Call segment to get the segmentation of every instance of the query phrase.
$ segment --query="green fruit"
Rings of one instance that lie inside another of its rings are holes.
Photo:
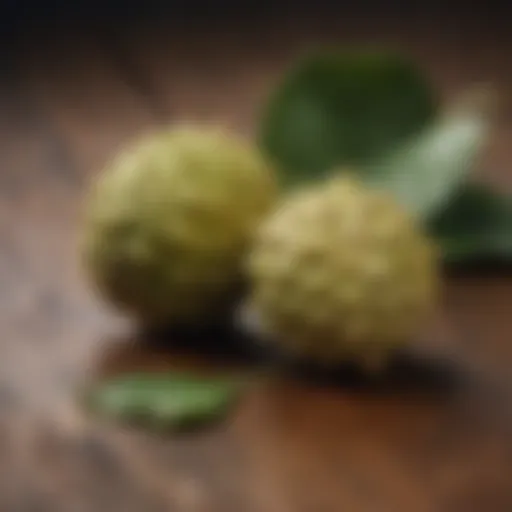
[[[184,127],[163,131],[145,138],[116,156],[111,164],[99,177],[88,203],[85,223],[84,258],[90,276],[104,296],[116,306],[148,324],[184,324],[215,318],[231,300],[240,281],[242,257],[255,228],[274,201],[277,189],[273,173],[256,149],[223,130],[215,128]]]
[[[358,182],[341,174],[326,182],[292,193],[261,225],[247,266],[252,286],[252,293],[246,305],[261,322],[261,327],[286,353],[323,364],[351,361],[368,368],[380,368],[396,348],[404,344],[423,324],[434,307],[438,282],[436,249],[421,231],[407,211],[392,197],[381,191],[366,188]]]

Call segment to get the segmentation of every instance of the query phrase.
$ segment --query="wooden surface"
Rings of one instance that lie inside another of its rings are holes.
[[[34,22],[31,32],[9,40],[2,46],[0,95],[0,512],[174,511],[221,512],[510,512],[512,508],[512,280],[508,274],[449,277],[441,319],[418,349],[429,353],[424,362],[399,364],[380,385],[359,386],[352,382],[317,384],[296,378],[264,381],[244,399],[229,422],[208,431],[182,437],[160,438],[92,421],[76,412],[74,390],[99,374],[144,366],[164,369],[177,365],[194,365],[199,356],[178,356],[166,350],[147,349],[91,293],[81,273],[76,248],[81,209],[88,181],[121,144],[140,134],[182,119],[221,121],[250,135],[259,103],[291,58],[320,42],[384,42],[412,54],[447,98],[470,81],[494,81],[504,93],[503,118],[484,158],[485,178],[510,190],[512,183],[512,126],[510,121],[512,83],[509,61],[512,43],[503,24],[485,28],[484,18],[409,20],[342,13],[278,18],[265,22],[209,26],[165,21],[135,25],[43,27]]]

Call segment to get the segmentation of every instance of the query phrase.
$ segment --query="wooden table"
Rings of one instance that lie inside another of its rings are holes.
[[[179,120],[216,120],[251,135],[258,105],[290,59],[318,42],[384,42],[412,54],[447,98],[469,81],[492,79],[504,92],[503,118],[483,160],[486,179],[511,190],[512,134],[509,122],[512,40],[498,21],[481,33],[485,20],[478,16],[462,18],[376,17],[354,10],[344,13],[299,14],[220,24],[162,20],[137,24],[77,23],[65,26],[34,23],[29,32],[8,38],[2,47],[0,91],[0,417],[0,511],[102,512],[156,511],[283,512],[510,512],[512,508],[512,281],[509,274],[448,276],[442,317],[428,340],[429,359],[397,368],[378,386],[361,387],[349,382],[322,385],[295,378],[262,381],[223,425],[192,435],[161,438],[82,418],[74,404],[74,388],[103,372],[146,366],[162,369],[201,362],[200,357],[147,348],[91,292],[82,275],[76,247],[83,198],[89,180],[122,144],[142,133]]]

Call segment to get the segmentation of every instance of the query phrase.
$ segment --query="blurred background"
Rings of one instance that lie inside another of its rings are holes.
[[[146,129],[182,118],[212,120],[228,123],[247,133],[251,132],[258,108],[278,77],[294,58],[322,44],[364,44],[391,47],[412,56],[424,69],[443,97],[447,97],[470,83],[491,81],[502,93],[502,131],[493,141],[487,166],[489,179],[494,179],[508,154],[509,136],[512,37],[509,32],[510,9],[481,3],[462,8],[454,3],[361,1],[357,2],[258,2],[156,1],[133,2],[109,1],[47,2],[10,0],[0,4],[1,48],[0,103],[2,114],[2,128],[11,138],[3,143],[8,146],[44,141],[47,162],[39,161],[37,175],[48,169],[77,180],[98,167],[118,144]]]
[[[504,119],[510,110],[510,61],[512,38],[509,34],[510,9],[481,3],[463,9],[456,5],[427,2],[386,2],[382,1],[293,3],[264,1],[254,3],[219,1],[157,1],[131,2],[111,1],[46,2],[10,0],[2,2],[0,8],[2,44],[2,108],[11,123],[14,118],[39,127],[39,136],[49,139],[60,157],[50,165],[61,172],[77,175],[97,167],[115,143],[147,127],[183,118],[214,119],[232,124],[243,131],[251,131],[255,113],[276,79],[293,58],[317,46],[327,44],[365,44],[391,47],[411,55],[423,68],[442,95],[450,95],[468,83],[491,81],[502,93]],[[491,167],[507,152],[508,138],[504,135],[493,143]]]

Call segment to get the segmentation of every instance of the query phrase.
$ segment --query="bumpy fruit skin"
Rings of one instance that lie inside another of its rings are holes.
[[[438,287],[437,252],[430,240],[421,232],[407,212],[391,197],[382,192],[368,189],[347,175],[341,174],[326,182],[291,193],[261,225],[248,265],[248,271],[253,290],[246,306],[262,323],[262,328],[286,353],[321,364],[337,364],[350,361],[372,371],[383,369],[395,349],[408,341],[427,318],[434,307]]]
[[[219,128],[187,126],[171,129],[147,136],[116,156],[96,182],[87,203],[83,252],[88,273],[103,295],[119,308],[132,314],[146,324],[185,324],[214,318],[231,299],[231,294],[239,283],[243,255],[259,221],[273,204],[277,189],[273,173],[256,149]]]

